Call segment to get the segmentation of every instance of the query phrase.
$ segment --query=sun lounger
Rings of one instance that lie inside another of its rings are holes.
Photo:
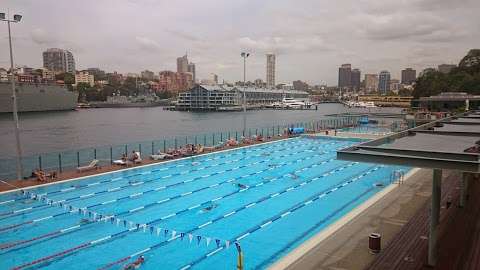
[[[168,154],[164,153],[158,153],[160,154],[155,154],[150,156],[151,159],[154,160],[161,160],[171,158],[173,158],[173,155]]]
[[[91,161],[89,165],[85,166],[82,166],[77,168],[77,172],[81,172],[88,171],[96,169],[98,169],[98,166],[99,160],[95,159]]]
[[[127,161],[120,159],[118,160],[116,160],[112,161],[113,164],[118,165],[127,165]]]

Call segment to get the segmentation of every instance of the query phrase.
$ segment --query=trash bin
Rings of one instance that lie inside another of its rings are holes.
[[[371,233],[369,236],[369,247],[370,253],[375,254],[380,252],[381,248],[381,235],[378,233]]]

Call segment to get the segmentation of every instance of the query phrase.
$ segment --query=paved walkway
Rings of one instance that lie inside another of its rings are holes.
[[[431,170],[419,170],[419,171],[359,215],[317,245],[298,260],[286,268],[289,269],[363,269],[369,265],[379,255],[370,255],[368,248],[368,235],[373,232],[379,232],[382,236],[382,246],[387,246],[394,237],[417,211],[425,205],[429,198],[431,193],[431,184],[432,174]],[[275,264],[272,268],[276,268]]]

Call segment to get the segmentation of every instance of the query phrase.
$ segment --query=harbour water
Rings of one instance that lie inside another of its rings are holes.
[[[113,145],[132,142],[159,139],[167,139],[176,136],[182,136],[232,130],[241,130],[243,125],[243,112],[213,112],[199,113],[172,111],[167,111],[160,107],[151,107],[149,108],[116,108],[86,109],[75,111],[30,113],[20,113],[21,138],[24,155],[61,151],[107,145]],[[317,110],[296,111],[292,110],[264,110],[247,112],[247,126],[252,128],[319,120],[327,114],[342,113],[350,110],[340,104],[320,104]],[[4,158],[15,157],[15,141],[13,131],[13,123],[10,114],[1,114],[0,119],[0,155]],[[375,108],[374,111],[383,111],[394,112],[400,110],[395,108]]]

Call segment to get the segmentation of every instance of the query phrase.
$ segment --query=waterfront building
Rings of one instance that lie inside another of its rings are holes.
[[[75,73],[75,61],[73,55],[70,51],[65,50],[56,48],[50,48],[43,52],[43,67],[48,69],[57,73]]]
[[[75,86],[76,86],[80,83],[85,83],[92,87],[94,86],[94,76],[85,71],[80,71],[82,72],[77,72],[75,75]]]
[[[339,67],[338,82],[338,88],[341,89],[350,89],[351,87],[351,64],[342,64],[340,68]]]
[[[184,56],[180,57],[177,58],[177,72],[179,73],[183,73],[188,72],[188,59],[186,53]]]
[[[55,72],[49,70],[45,68],[42,68],[41,71],[41,75],[43,80],[46,81],[55,81],[56,77],[55,79]]]
[[[412,107],[417,107],[431,111],[450,111],[460,109],[471,109],[475,110],[480,109],[480,95],[473,95],[463,92],[444,92],[438,95],[426,97],[421,97],[418,99],[412,101]]]
[[[273,89],[274,87],[275,89],[275,64],[276,58],[275,54],[274,54],[271,53],[266,55],[267,58],[265,59],[267,60],[266,67],[266,78],[267,88]]]
[[[361,79],[360,81],[361,75],[361,73],[359,69],[352,69],[351,72],[351,83],[350,83],[352,90],[356,91],[360,90],[360,85]]]
[[[449,73],[452,69],[458,67],[454,64],[442,64],[438,65],[438,71],[442,73]]]
[[[365,89],[367,93],[372,93],[377,91],[378,87],[378,75],[376,74],[365,74],[365,80],[364,78],[365,84]]]
[[[411,96],[386,95],[361,95],[359,96],[358,97],[358,101],[363,102],[374,102],[375,106],[390,107],[410,107],[413,97]]]
[[[216,74],[212,74],[212,80],[215,85],[218,85],[218,75]]]
[[[381,71],[379,75],[379,86],[378,86],[380,94],[384,95],[388,93],[390,90],[390,72],[385,70],[383,71]]]
[[[146,80],[150,81],[154,79],[154,72],[147,70],[145,70],[141,72],[141,78]]]
[[[178,94],[177,107],[178,110],[209,110],[213,111],[222,110],[229,107],[240,107],[242,105],[243,97],[243,92],[245,91],[246,100],[249,105],[269,104],[280,101],[285,97],[290,97],[304,100],[308,98],[308,93],[304,91],[290,90],[282,90],[262,88],[246,87],[248,88],[238,87],[232,87],[221,85],[196,85],[188,91]]]
[[[401,71],[401,83],[405,85],[410,85],[415,82],[416,78],[416,70],[415,70],[411,68],[407,68]]]
[[[2,68],[0,68],[0,82],[5,82],[9,81],[9,77],[8,72],[6,69]]]

